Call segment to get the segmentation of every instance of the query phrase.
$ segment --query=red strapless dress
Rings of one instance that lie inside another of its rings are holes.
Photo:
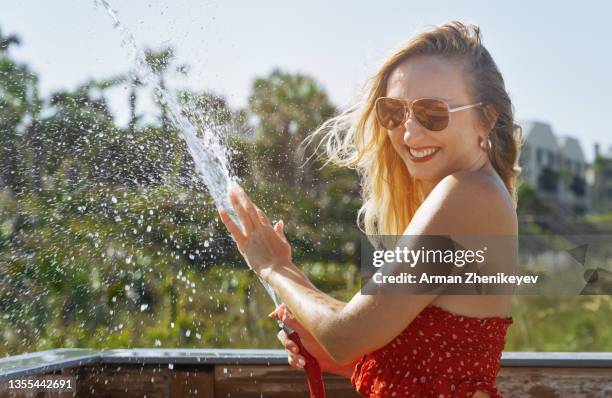
[[[507,328],[513,322],[512,317],[493,317],[481,318],[458,315],[433,305],[429,305],[417,316],[403,332],[385,346],[361,358],[356,365],[351,381],[357,392],[363,396],[372,398],[393,397],[446,398],[471,398],[477,390],[487,392],[491,398],[502,398],[495,386],[496,378],[500,368],[501,353],[504,347]]]

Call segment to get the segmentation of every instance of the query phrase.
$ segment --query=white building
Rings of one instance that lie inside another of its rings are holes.
[[[590,199],[589,190],[587,189],[586,176],[587,163],[579,141],[572,137],[561,137],[559,143],[561,154],[561,177],[560,192],[561,202],[570,205],[576,213],[583,214],[589,210],[590,206]]]
[[[590,171],[590,180],[592,183],[592,210],[595,212],[603,213],[612,211],[612,146],[608,149],[608,153],[600,153],[598,145],[595,146],[595,159],[594,166]]]
[[[549,124],[537,121],[523,123],[523,144],[520,160],[523,178],[533,185],[543,199],[550,200],[574,213],[583,214],[589,211],[589,196],[586,183],[586,160],[579,141],[571,137],[556,137]]]

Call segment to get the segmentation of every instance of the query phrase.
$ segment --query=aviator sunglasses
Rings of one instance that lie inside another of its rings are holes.
[[[379,97],[375,103],[375,109],[376,117],[380,124],[386,129],[391,130],[403,125],[408,118],[412,115],[422,126],[431,131],[439,131],[443,130],[449,125],[451,113],[483,105],[482,102],[455,107],[451,107],[447,102],[439,99],[427,98],[417,99],[409,103],[403,100],[389,97]]]

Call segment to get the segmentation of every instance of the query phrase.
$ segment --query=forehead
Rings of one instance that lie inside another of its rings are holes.
[[[409,100],[427,97],[439,98],[449,101],[460,101],[469,99],[469,94],[465,82],[465,77],[459,62],[440,57],[424,55],[420,55],[408,59],[399,64],[390,74],[387,86],[387,96]]]

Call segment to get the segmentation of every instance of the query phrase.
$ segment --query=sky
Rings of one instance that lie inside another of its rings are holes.
[[[503,75],[519,121],[537,120],[549,123],[557,135],[578,137],[588,160],[594,158],[593,145],[597,141],[605,152],[612,143],[612,129],[606,115],[612,114],[612,35],[607,27],[612,21],[612,1],[561,2],[557,1],[363,1],[241,1],[175,0],[171,1],[109,0],[125,26],[132,30],[139,45],[157,48],[168,44],[174,48],[179,62],[189,65],[189,76],[172,78],[171,85],[211,91],[226,98],[232,107],[245,107],[254,78],[265,76],[275,68],[308,74],[316,79],[337,106],[347,105],[365,81],[394,49],[418,32],[449,20],[462,20],[480,24],[484,43],[496,61]],[[29,65],[40,77],[40,88],[43,95],[65,88],[73,88],[91,78],[106,78],[125,73],[131,68],[129,53],[121,44],[120,36],[101,6],[96,6],[93,0],[0,0],[0,24],[3,34],[17,33],[23,44],[11,50],[11,56]],[[120,123],[125,125],[128,115],[127,86],[109,91],[110,104]],[[143,100],[138,107],[150,117],[156,116],[151,101]]]

